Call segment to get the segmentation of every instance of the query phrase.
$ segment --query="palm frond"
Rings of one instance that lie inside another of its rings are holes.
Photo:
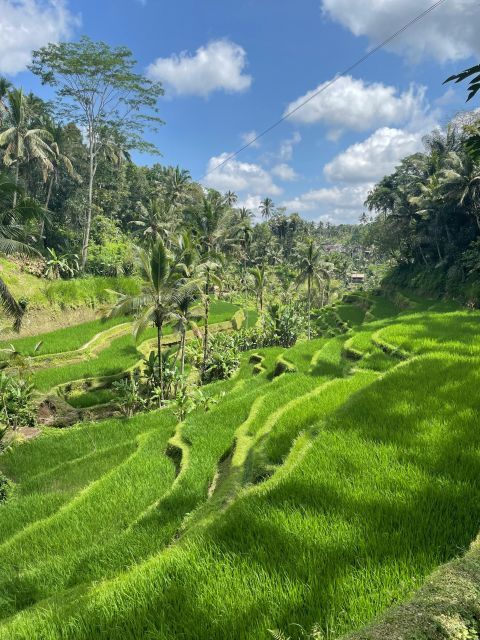
[[[17,332],[20,329],[21,323],[24,313],[24,308],[18,303],[10,292],[4,281],[0,277],[0,303],[7,314],[14,319],[14,328]]]

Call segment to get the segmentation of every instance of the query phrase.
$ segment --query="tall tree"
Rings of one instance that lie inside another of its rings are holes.
[[[74,179],[77,183],[81,183],[82,179],[73,166],[72,162],[65,147],[65,131],[63,127],[56,125],[51,121],[46,128],[50,135],[51,163],[48,173],[49,173],[45,206],[46,213],[48,212],[54,184],[58,183],[61,170],[64,169],[69,176]],[[45,219],[41,221],[40,237],[43,237]]]
[[[323,262],[320,251],[315,245],[314,240],[310,239],[307,244],[303,249],[300,256],[299,267],[299,274],[297,278],[298,284],[302,284],[307,283],[307,309],[308,331],[308,339],[311,340],[311,302],[313,289],[317,286],[320,287],[323,278],[328,280],[329,274],[327,263]]]
[[[17,253],[27,255],[37,252],[30,246],[24,224],[30,220],[40,218],[43,214],[43,209],[37,202],[26,196],[23,191],[6,172],[0,172],[0,252],[8,255]],[[0,304],[8,315],[14,320],[14,329],[19,330],[24,313],[24,308],[17,302],[4,281],[0,277]],[[11,206],[13,194],[17,194],[16,206],[12,211]]]
[[[8,111],[7,103],[6,99],[9,91],[11,90],[12,86],[11,82],[4,77],[0,77],[0,126],[2,126],[3,121]]]
[[[225,193],[224,198],[225,203],[228,208],[233,208],[233,207],[236,203],[238,199],[238,198],[237,194],[230,190]]]
[[[264,266],[256,266],[250,270],[253,282],[253,287],[257,301],[258,306],[258,310],[262,313],[264,304],[264,293],[266,285],[267,280],[265,268]]]
[[[154,245],[148,250],[140,250],[139,255],[143,285],[143,289],[141,295],[129,296],[117,293],[118,299],[110,312],[110,317],[115,317],[131,313],[137,313],[138,317],[134,325],[133,333],[136,339],[145,331],[149,324],[153,323],[157,331],[157,347],[159,368],[160,406],[165,399],[162,345],[163,326],[172,316],[178,298],[180,278],[174,257],[167,250],[161,239],[157,239]]]
[[[110,142],[112,129],[125,140],[125,149],[137,149],[155,152],[156,148],[144,140],[146,128],[155,129],[161,122],[158,113],[157,100],[164,93],[160,83],[154,82],[134,71],[135,61],[130,50],[125,47],[111,47],[103,42],[94,42],[84,35],[79,42],[51,44],[33,52],[30,70],[41,78],[43,84],[55,86],[60,99],[59,116],[68,121],[72,120],[85,132],[88,150],[88,201],[81,255],[81,266],[83,270],[87,260],[91,228],[95,177],[101,153]]]
[[[15,184],[18,185],[20,165],[24,161],[36,160],[41,167],[45,176],[53,167],[51,160],[52,151],[49,145],[51,141],[51,134],[44,128],[36,126],[34,105],[25,95],[21,89],[14,89],[7,94],[8,111],[5,118],[6,128],[0,135],[0,147],[5,147],[3,162],[6,167],[14,165],[15,177]],[[13,195],[13,207],[15,208],[17,201],[17,189]]]
[[[265,220],[269,220],[273,215],[275,206],[271,198],[267,197],[261,201],[259,208],[260,212],[262,216]]]

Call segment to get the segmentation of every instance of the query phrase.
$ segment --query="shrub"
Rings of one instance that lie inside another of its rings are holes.
[[[240,365],[239,354],[236,344],[235,337],[227,334],[217,333],[209,340],[209,354],[204,368],[202,371],[202,382],[205,384],[218,380],[228,379]]]
[[[5,425],[15,430],[20,427],[29,426],[35,426],[36,418],[32,397],[33,399],[34,386],[24,379],[2,372],[0,374],[0,397],[2,420]]]
[[[140,293],[141,287],[138,279],[131,277],[102,277],[86,276],[88,277],[69,280],[59,280],[49,283],[45,290],[45,295],[51,304],[57,304],[62,307],[76,307],[84,305],[94,306],[113,301],[116,297],[110,292],[114,291],[128,295],[135,295]]]
[[[6,501],[7,497],[8,487],[9,489],[9,483],[7,479],[4,475],[0,473],[0,504],[5,501]]]
[[[287,348],[294,346],[298,338],[305,329],[305,320],[294,305],[280,305],[276,304],[269,307],[265,325],[266,336],[269,344],[280,346]]]
[[[118,407],[126,417],[131,417],[138,411],[145,407],[145,401],[142,397],[139,382],[136,376],[114,382],[112,386],[116,394]]]
[[[87,264],[87,269],[90,273],[101,276],[118,277],[124,275],[130,275],[134,272],[133,259],[133,250],[130,243],[123,240],[121,241],[107,241],[102,245],[93,244],[90,249]]]

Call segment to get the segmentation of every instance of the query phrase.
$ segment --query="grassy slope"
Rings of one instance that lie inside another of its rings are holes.
[[[162,454],[175,427],[167,412],[48,434],[2,457],[1,468],[18,482],[13,498],[0,509],[0,568],[2,596],[0,638],[268,638],[267,628],[280,627],[293,638],[300,636],[295,621],[309,629],[316,621],[330,639],[359,627],[393,604],[406,598],[435,567],[464,551],[477,532],[480,512],[478,405],[475,392],[480,377],[476,346],[478,314],[411,313],[394,319],[387,303],[377,299],[371,310],[376,322],[358,327],[357,334],[299,344],[291,350],[263,350],[265,373],[252,379],[247,355],[238,377],[207,389],[212,395],[228,394],[210,413],[194,412],[176,431],[172,451],[181,458],[181,473],[175,480],[172,460]],[[271,381],[270,374],[280,354],[299,370]],[[404,362],[381,351],[382,341],[417,356]],[[341,356],[351,346],[362,358],[347,361]],[[361,315],[343,309],[342,314],[355,324]],[[108,506],[104,517],[98,518],[98,503]]]
[[[33,382],[39,391],[46,391],[58,385],[82,378],[115,375],[135,365],[142,357],[138,351],[128,326],[125,334],[111,341],[94,359],[67,364],[59,362],[57,366],[45,368],[35,372],[33,376]],[[82,340],[83,325],[73,328],[70,336],[68,330],[64,329],[48,334],[45,341],[49,348],[62,347],[54,352],[60,353],[70,350],[73,342],[84,344],[95,335],[97,329],[101,332],[103,325],[99,321],[97,325],[88,322],[85,331],[86,340]],[[210,318],[212,324],[229,320],[237,310],[236,306],[224,301],[217,301],[212,304]],[[142,340],[147,340],[155,337],[156,333],[154,328],[150,328],[142,335]],[[69,335],[65,348],[61,341],[63,333]],[[164,335],[172,334],[172,328],[167,326],[164,330]],[[32,341],[30,338],[23,338],[22,342]]]

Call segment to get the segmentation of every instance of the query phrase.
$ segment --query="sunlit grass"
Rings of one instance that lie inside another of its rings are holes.
[[[204,391],[220,401],[207,413],[198,407],[180,426],[168,410],[61,431],[46,429],[43,436],[2,456],[0,469],[16,482],[12,497],[0,511],[0,638],[97,639],[178,638],[206,640],[267,640],[269,627],[282,629],[292,640],[300,637],[300,626],[309,630],[316,622],[329,640],[358,628],[412,593],[436,566],[462,553],[477,534],[480,517],[480,436],[476,390],[480,381],[480,316],[475,313],[410,312],[388,317],[388,303],[374,299],[381,321],[368,322],[340,337],[299,342],[291,349],[261,349],[263,372],[253,377],[249,354],[242,355],[241,369],[232,379],[207,386]],[[271,378],[279,355],[295,365],[297,372]],[[394,354],[397,349],[417,357],[403,362]]]

